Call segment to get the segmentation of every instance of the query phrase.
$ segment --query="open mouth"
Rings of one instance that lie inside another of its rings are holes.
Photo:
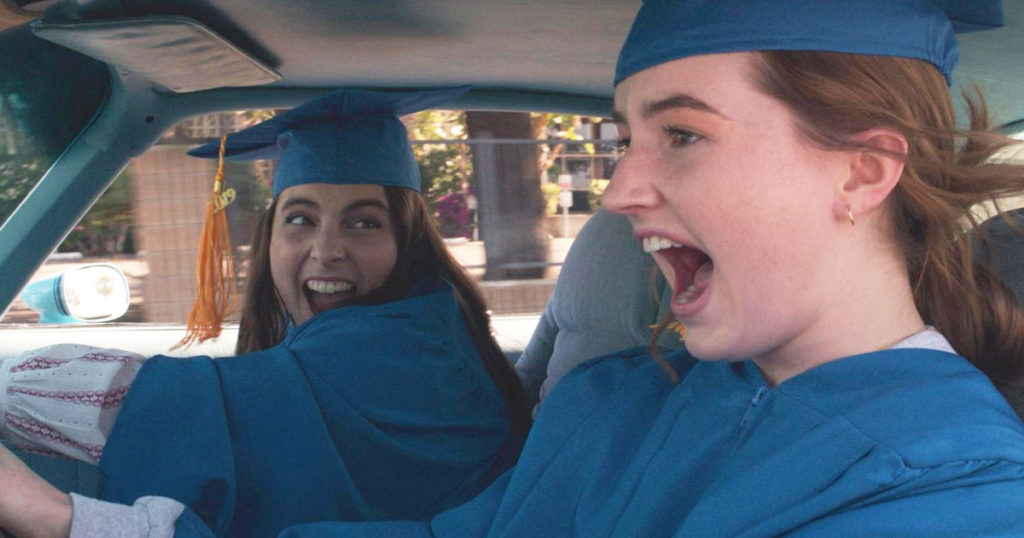
[[[352,301],[357,295],[357,290],[353,283],[341,280],[326,280],[312,279],[305,282],[303,291],[314,315],[324,311],[344,306]]]
[[[714,269],[714,264],[710,257],[698,249],[690,247],[660,236],[649,236],[642,239],[644,251],[661,259],[665,264],[660,264],[673,291],[672,306],[675,314],[692,314],[703,305],[701,299],[706,296]],[[669,267],[671,271],[664,271],[665,265]]]

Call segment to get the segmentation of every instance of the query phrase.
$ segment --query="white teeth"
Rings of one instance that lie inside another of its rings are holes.
[[[693,300],[693,296],[696,290],[695,285],[691,284],[687,289],[676,298],[676,302],[679,304],[686,304]]]
[[[650,253],[669,248],[675,248],[682,247],[682,244],[676,242],[664,237],[655,236],[644,237],[642,241],[643,248],[646,253]]]
[[[333,282],[317,280],[310,280],[306,282],[306,287],[311,290],[319,293],[330,294],[351,290],[354,286],[350,283],[346,282]]]

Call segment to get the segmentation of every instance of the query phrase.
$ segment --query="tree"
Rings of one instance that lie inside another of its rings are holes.
[[[100,62],[86,59],[64,47],[31,37],[31,27],[23,26],[0,33],[0,47],[5,53],[0,59],[0,176],[0,225],[4,222],[70,142],[90,119],[107,92],[107,67]]]
[[[540,139],[576,140],[583,138],[577,132],[580,122],[580,117],[566,114],[543,113],[532,115],[532,122],[533,138]],[[538,164],[542,177],[552,172],[556,175],[562,171],[557,168],[556,162],[566,148],[564,143],[542,145]]]
[[[445,195],[464,192],[471,180],[472,168],[466,145],[455,143],[424,143],[412,145],[412,149],[420,170],[422,180],[421,189],[424,197],[432,204]],[[465,113],[459,111],[437,110],[426,110],[407,117],[405,122],[411,140],[416,141],[444,140],[451,141],[466,139]]]
[[[8,156],[0,154],[0,225],[14,212],[18,205],[36,183],[45,169],[45,158],[40,156]]]
[[[472,176],[472,166],[468,145],[456,142],[413,144],[412,150],[421,174],[421,191],[425,200],[435,216],[439,229],[444,237],[471,237],[473,232],[466,198],[473,193]],[[457,141],[466,139],[465,113],[459,111],[437,110],[428,110],[419,112],[404,119],[411,139],[415,141],[427,141],[434,140]]]
[[[535,138],[535,126],[528,113],[473,111],[466,113],[466,125],[470,140],[478,142],[474,146],[472,156],[474,174],[480,208],[480,233],[485,242],[487,267],[484,280],[538,278],[543,275],[548,249],[547,235],[543,230],[544,202],[540,187],[540,153],[536,144],[499,144],[485,143],[489,139],[503,139],[526,140]]]

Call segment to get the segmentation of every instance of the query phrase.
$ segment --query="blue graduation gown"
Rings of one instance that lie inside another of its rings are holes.
[[[439,280],[423,293],[387,304],[349,307],[321,313],[289,332],[280,346],[227,359],[154,357],[143,366],[120,412],[100,463],[104,479],[101,499],[129,504],[145,494],[178,498],[195,512],[185,514],[178,536],[203,535],[203,523],[220,536],[271,537],[290,524],[326,520],[423,519],[472,498],[513,463],[523,442],[511,429],[506,404],[485,369],[462,318],[450,284]]]
[[[592,361],[571,372],[544,403],[517,466],[471,502],[441,514],[430,523],[320,524],[291,528],[281,536],[308,538],[334,536],[731,536],[1024,536],[1024,427],[990,382],[964,359],[945,352],[903,349],[878,352],[832,361],[771,388],[753,363],[696,362],[681,351],[667,358],[685,377],[674,387],[660,367],[641,351]]]

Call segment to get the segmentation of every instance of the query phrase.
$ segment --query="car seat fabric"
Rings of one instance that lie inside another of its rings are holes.
[[[1024,236],[1014,229],[999,215],[984,222],[975,230],[975,261],[982,264],[990,263],[990,267],[997,275],[1016,295],[1018,302],[1024,303]],[[1007,217],[1024,231],[1024,208],[1005,213]]]
[[[975,261],[980,264],[988,266],[1016,296],[1018,303],[1024,304],[1024,236],[1016,230],[1005,220],[998,215],[987,220],[974,230],[973,242]],[[1024,419],[1024,387],[997,383],[1000,390],[1017,413]],[[1006,217],[1022,230],[1024,230],[1024,208],[1006,212]]]
[[[667,309],[659,305],[658,296],[667,305],[667,287],[663,278],[653,268],[653,260],[633,237],[631,227],[626,218],[601,210],[592,216],[576,238],[564,262],[553,293],[545,308],[537,328],[516,365],[517,370],[531,405],[536,405],[551,391],[564,374],[588,359],[631,347],[649,344],[651,336],[651,327]],[[669,333],[658,342],[673,349],[682,346],[676,335]]]

